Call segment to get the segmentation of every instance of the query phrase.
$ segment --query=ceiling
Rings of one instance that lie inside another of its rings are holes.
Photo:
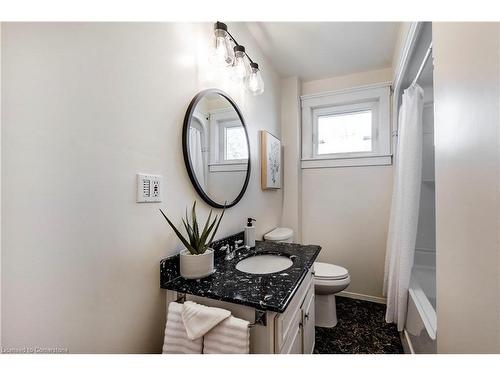
[[[298,76],[305,81],[372,70],[387,68],[391,66],[393,54],[399,30],[400,23],[394,22],[251,22],[246,24],[253,36],[271,62],[276,71],[283,77],[292,76]]]

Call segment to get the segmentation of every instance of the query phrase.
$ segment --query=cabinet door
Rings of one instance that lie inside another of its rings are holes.
[[[314,349],[315,339],[315,302],[314,285],[312,285],[304,302],[302,306],[303,340],[303,354],[312,354]]]
[[[299,322],[302,314],[301,310],[304,302],[312,284],[312,272],[310,270],[300,285],[292,300],[284,313],[280,314],[276,322],[275,335],[275,352],[279,353],[283,352],[283,348],[290,335],[294,334],[294,330],[296,329],[296,324],[295,320],[297,319],[296,314],[299,314]]]
[[[297,310],[291,323],[290,329],[289,329],[287,337],[284,343],[280,352],[282,354],[302,354],[302,324],[301,322],[302,318],[301,309]]]
[[[293,339],[292,344],[290,348],[287,352],[286,354],[302,354],[302,333],[299,325],[296,330],[295,334],[293,334]]]

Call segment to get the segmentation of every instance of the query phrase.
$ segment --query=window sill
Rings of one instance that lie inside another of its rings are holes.
[[[242,171],[246,171],[248,166],[247,162],[243,163],[226,163],[210,164],[209,167],[209,171],[212,172],[229,172]]]
[[[301,159],[301,168],[304,169],[332,168],[350,167],[369,166],[375,166],[392,165],[392,155],[383,155],[381,156],[367,156],[363,157],[343,158],[326,158],[322,159],[318,158],[312,159]]]

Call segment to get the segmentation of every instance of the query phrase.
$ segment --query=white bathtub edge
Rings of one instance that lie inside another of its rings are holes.
[[[409,293],[411,297],[415,301],[415,305],[422,320],[429,336],[432,340],[436,340],[436,328],[437,324],[436,320],[436,313],[434,309],[425,295],[425,294],[418,284],[416,286],[415,283],[409,288]]]
[[[403,348],[405,354],[416,354],[413,347],[411,340],[408,333],[406,329],[405,329],[401,332],[399,332]]]

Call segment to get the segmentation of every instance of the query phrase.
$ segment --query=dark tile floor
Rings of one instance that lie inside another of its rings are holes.
[[[336,297],[338,324],[332,328],[324,328],[316,327],[316,333],[315,354],[402,354],[403,350],[400,338],[395,325],[386,323],[385,320],[385,305],[342,297]]]

